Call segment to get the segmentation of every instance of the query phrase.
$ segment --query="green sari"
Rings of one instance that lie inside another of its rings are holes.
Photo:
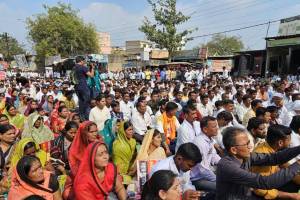
[[[54,139],[54,135],[52,131],[51,131],[49,127],[45,126],[43,122],[41,124],[39,128],[34,127],[34,125],[38,118],[41,117],[38,113],[32,113],[28,118],[28,120],[24,128],[24,130],[22,134],[22,138],[27,138],[27,137],[31,138],[38,144],[42,144],[46,142],[50,141]]]
[[[123,184],[130,184],[131,182],[132,177],[128,174],[129,170],[133,164],[135,159],[136,147],[136,141],[134,138],[128,139],[126,136],[124,128],[124,122],[122,122],[119,129],[117,133],[117,137],[113,144],[113,151],[112,155],[113,161],[118,167],[119,173],[122,175],[123,179]]]
[[[3,113],[4,114],[8,117],[9,121],[9,123],[13,125],[17,128],[21,130],[23,130],[26,117],[22,114],[17,113],[15,116],[11,116],[6,109],[5,109]]]

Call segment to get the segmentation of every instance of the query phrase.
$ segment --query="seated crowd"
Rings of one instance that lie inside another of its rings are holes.
[[[13,84],[9,85],[4,92],[0,94],[0,192],[3,197],[14,200],[35,199],[58,200],[92,200],[117,199],[124,200],[128,198],[150,200],[156,199],[169,200],[226,199],[300,199],[299,191],[300,187],[300,96],[299,85],[283,80],[279,82],[270,81],[263,84],[258,80],[231,80],[223,79],[217,80],[212,77],[204,84],[196,85],[191,82],[165,81],[149,82],[145,81],[139,82],[127,80],[106,82],[105,88],[93,98],[88,109],[89,120],[83,120],[77,108],[78,103],[67,82],[58,87],[53,83],[40,87],[33,84],[18,88]],[[146,170],[146,179],[141,185],[141,161],[154,164]],[[27,87],[35,91],[30,95],[24,93]],[[131,197],[130,191],[136,193]]]

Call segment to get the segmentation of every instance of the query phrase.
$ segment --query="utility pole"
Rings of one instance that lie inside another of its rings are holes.
[[[7,61],[10,57],[9,43],[8,33],[6,32],[5,31],[4,36],[6,45],[7,53],[7,59],[6,57]]]

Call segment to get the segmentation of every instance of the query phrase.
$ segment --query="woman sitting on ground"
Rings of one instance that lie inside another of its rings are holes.
[[[123,184],[130,184],[131,182],[132,176],[136,174],[134,173],[135,172],[131,173],[129,171],[131,167],[132,167],[136,157],[136,141],[133,137],[133,127],[131,123],[129,122],[122,122],[117,133],[117,137],[113,144],[113,151],[112,155],[114,163],[116,164],[120,173],[123,177]]]
[[[126,200],[126,192],[121,180],[122,179],[118,175],[116,166],[112,163],[109,162],[109,158],[108,149],[105,144],[100,142],[96,142],[89,145],[84,155],[82,160],[76,177],[74,182],[74,186],[75,196],[77,200],[83,200],[87,199],[92,200],[103,200],[115,195],[117,195],[119,200]]]
[[[43,169],[40,161],[37,157],[33,156],[23,156],[19,161],[16,167],[13,172],[11,187],[9,192],[8,199],[21,200],[25,199],[30,196],[37,195],[42,196],[46,200],[62,200],[61,194],[59,189],[59,185],[56,176],[49,172]]]

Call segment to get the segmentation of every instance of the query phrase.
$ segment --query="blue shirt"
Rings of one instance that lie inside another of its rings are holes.
[[[84,66],[76,64],[74,68],[76,77],[78,81],[78,84],[75,86],[79,89],[84,89],[88,90],[87,79],[88,75],[87,77],[88,68]]]

